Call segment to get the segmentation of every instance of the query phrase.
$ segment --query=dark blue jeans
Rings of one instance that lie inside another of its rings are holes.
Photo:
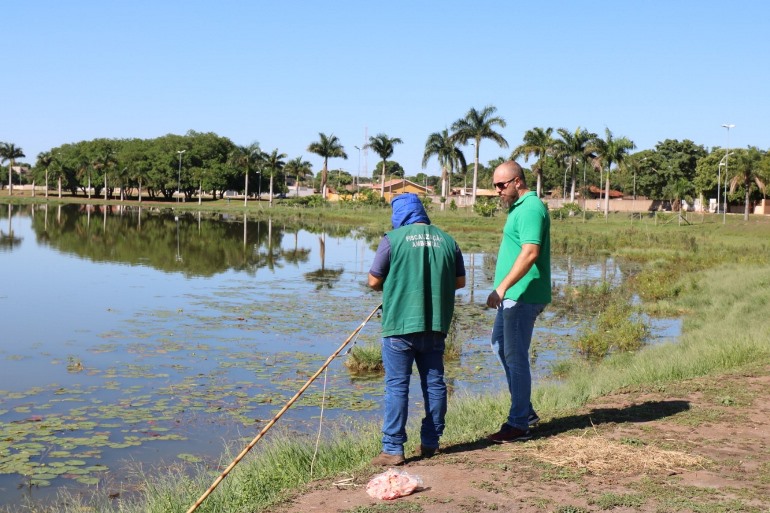
[[[511,405],[506,423],[511,426],[526,431],[528,427],[528,415],[533,411],[530,400],[531,394],[531,377],[529,357],[529,351],[535,320],[546,306],[542,304],[528,304],[504,299],[502,306],[498,309],[493,328],[491,344],[493,349],[504,369],[511,398]]]
[[[382,341],[382,358],[385,371],[385,396],[382,444],[384,452],[391,454],[404,454],[404,444],[407,440],[406,430],[409,386],[413,363],[417,364],[424,402],[425,416],[422,421],[421,430],[421,444],[426,447],[435,448],[439,447],[439,438],[443,434],[447,403],[447,390],[444,378],[443,358],[446,334],[438,332],[422,332],[396,336],[384,337]]]

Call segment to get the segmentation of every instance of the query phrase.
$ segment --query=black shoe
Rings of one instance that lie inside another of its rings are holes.
[[[531,436],[529,429],[523,430],[511,426],[506,423],[502,425],[500,430],[497,432],[488,436],[487,439],[492,442],[502,444],[529,440]]]
[[[539,416],[535,412],[531,412],[528,418],[528,428],[531,429],[538,427],[540,420]]]
[[[420,445],[419,450],[419,454],[421,458],[430,458],[434,456],[438,451],[438,448],[434,448],[423,446],[425,445]]]

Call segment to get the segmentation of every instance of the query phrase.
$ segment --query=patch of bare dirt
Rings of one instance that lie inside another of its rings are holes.
[[[352,477],[314,483],[276,512],[380,513],[385,512],[464,513],[476,512],[571,513],[599,511],[657,513],[673,511],[707,513],[731,512],[770,513],[770,366],[750,371],[684,382],[652,390],[636,390],[604,397],[578,412],[546,420],[536,431],[536,437],[529,442],[501,445],[490,444],[485,441],[446,447],[432,459],[408,459],[403,469],[420,477],[426,487],[420,492],[392,501],[378,501],[367,496],[366,483],[382,470],[373,468]]]

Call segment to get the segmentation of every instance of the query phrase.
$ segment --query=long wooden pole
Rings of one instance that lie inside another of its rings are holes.
[[[362,329],[381,307],[380,303],[326,361],[318,370],[295,394],[286,404],[266,425],[260,432],[236,457],[228,466],[214,481],[211,485],[192,506],[188,509],[186,513],[193,513],[224,479],[234,467],[238,464],[263,436],[292,405],[313,382],[339,354],[358,332]]]

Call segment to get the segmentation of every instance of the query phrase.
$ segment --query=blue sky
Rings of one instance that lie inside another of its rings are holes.
[[[332,159],[329,166],[357,174],[360,151],[366,137],[382,133],[404,140],[393,155],[410,176],[420,172],[423,148],[429,134],[449,127],[472,107],[496,106],[508,126],[500,130],[511,146],[503,150],[489,140],[481,143],[481,162],[506,155],[535,126],[574,129],[579,126],[602,135],[606,126],[616,135],[630,137],[641,151],[665,139],[688,139],[709,148],[728,144],[725,122],[737,125],[729,131],[729,146],[770,148],[770,1],[27,1],[4,4],[0,45],[4,55],[0,139],[23,148],[31,164],[39,152],[70,142],[100,138],[153,138],[169,133],[214,132],[242,145],[257,141],[266,152],[277,148],[291,158],[302,155],[320,171],[321,160],[305,150],[320,132],[339,136],[349,160]],[[360,152],[360,168],[365,176],[379,157]],[[439,174],[435,158],[426,169],[429,174]]]

